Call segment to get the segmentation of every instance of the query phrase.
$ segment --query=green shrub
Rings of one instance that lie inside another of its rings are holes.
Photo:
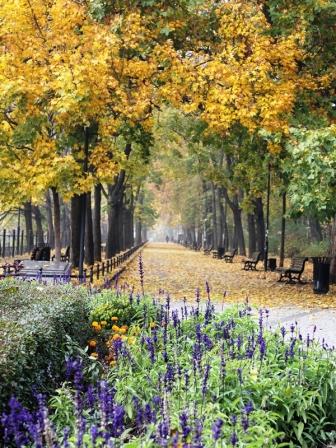
[[[6,403],[11,395],[15,395],[25,403],[29,402],[34,392],[42,392],[46,393],[54,389],[64,378],[64,361],[66,349],[69,340],[83,346],[87,340],[89,332],[87,317],[87,308],[88,296],[86,290],[81,288],[74,288],[69,285],[42,285],[37,283],[11,280],[0,281],[1,312],[0,317],[0,342],[1,346],[0,359],[0,399],[2,404]]]
[[[135,297],[131,298],[128,296],[119,294],[112,290],[107,290],[93,298],[90,302],[90,322],[94,321],[99,322],[103,321],[107,322],[106,329],[110,329],[115,322],[112,321],[112,317],[118,317],[118,324],[128,325],[133,324],[138,324],[143,325],[145,320],[148,322],[156,321],[158,307],[154,305],[152,299],[146,298],[142,298],[139,300]]]

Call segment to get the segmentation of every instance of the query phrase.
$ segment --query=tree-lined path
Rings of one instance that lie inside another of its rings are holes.
[[[303,333],[311,331],[317,325],[317,335],[321,340],[324,336],[329,344],[336,344],[334,328],[336,321],[336,294],[335,287],[331,287],[331,291],[326,295],[319,296],[313,293],[311,281],[304,285],[290,285],[277,282],[277,274],[269,272],[265,274],[261,269],[261,262],[258,272],[249,272],[243,271],[240,257],[232,264],[186,249],[182,246],[170,243],[149,243],[143,251],[144,277],[145,292],[158,296],[169,293],[174,304],[179,305],[185,297],[189,303],[194,302],[196,288],[200,289],[202,300],[206,301],[205,281],[209,283],[211,290],[210,294],[218,309],[222,308],[223,304],[244,302],[247,298],[252,305],[270,308],[270,325],[280,322],[286,324],[297,322]],[[136,291],[140,291],[138,267],[138,260],[135,259],[120,279],[120,285],[126,283],[134,287]],[[311,278],[311,267],[309,263],[304,274],[307,279]]]

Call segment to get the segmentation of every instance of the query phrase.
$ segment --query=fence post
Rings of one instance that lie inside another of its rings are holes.
[[[3,229],[3,242],[2,255],[3,259],[6,255],[6,229]]]
[[[21,235],[20,250],[20,255],[23,255],[23,251],[24,239],[24,230],[21,231]]]
[[[15,255],[15,245],[16,237],[16,233],[15,229],[13,229],[12,234],[12,257],[16,256]]]
[[[102,262],[102,274],[103,278],[105,274],[105,264],[106,263]]]
[[[90,270],[90,275],[89,273],[90,277],[90,283],[93,283],[93,268],[91,265]]]
[[[97,281],[99,279],[100,273],[100,266],[98,262],[96,269],[96,273]]]

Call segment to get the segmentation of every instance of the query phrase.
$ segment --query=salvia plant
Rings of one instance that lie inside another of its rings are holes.
[[[210,287],[206,285],[206,309],[200,309],[200,291],[196,291],[196,306],[189,306],[185,300],[181,309],[174,309],[168,295],[164,304],[145,297],[134,297],[132,293],[124,296],[131,306],[141,302],[142,326],[131,344],[121,338],[113,341],[114,362],[97,382],[90,381],[83,372],[83,363],[80,358],[68,359],[65,366],[67,382],[48,400],[41,395],[36,395],[36,406],[30,410],[26,408],[13,396],[2,418],[5,444],[9,447],[91,447],[165,447],[188,448],[215,447],[321,447],[333,441],[336,428],[336,395],[335,352],[324,342],[320,345],[315,339],[315,331],[303,338],[296,324],[276,329],[268,329],[268,310],[260,310],[258,315],[247,305],[234,307],[216,314],[210,299]],[[152,319],[148,320],[149,303],[152,308]]]

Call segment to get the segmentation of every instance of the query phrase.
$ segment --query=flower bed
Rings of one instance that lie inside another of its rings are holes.
[[[1,346],[0,361],[0,410],[5,405],[12,394],[29,404],[35,391],[52,392],[64,379],[64,366],[66,345],[73,342],[85,346],[89,331],[87,324],[87,292],[83,289],[74,288],[70,286],[43,286],[38,283],[32,282],[9,280],[2,280],[0,284],[0,303],[1,307],[0,322],[0,342]]]
[[[10,405],[10,411],[3,419],[8,443],[18,446],[107,447],[241,447],[318,447],[334,440],[336,427],[335,354],[326,347],[320,347],[314,340],[314,335],[303,337],[295,325],[275,331],[267,330],[267,311],[260,311],[259,318],[252,317],[250,307],[233,308],[223,313],[214,314],[210,300],[204,313],[197,306],[191,310],[185,307],[178,312],[172,312],[169,299],[165,305],[154,305],[151,300],[104,294],[91,307],[92,332],[90,342],[94,365],[103,363],[105,372],[100,381],[93,383],[89,381],[81,359],[67,360],[68,382],[56,393],[47,406],[40,397],[37,412],[27,412],[14,398]],[[130,313],[126,315],[113,304],[121,301],[128,306]],[[104,303],[113,307],[104,307]]]

